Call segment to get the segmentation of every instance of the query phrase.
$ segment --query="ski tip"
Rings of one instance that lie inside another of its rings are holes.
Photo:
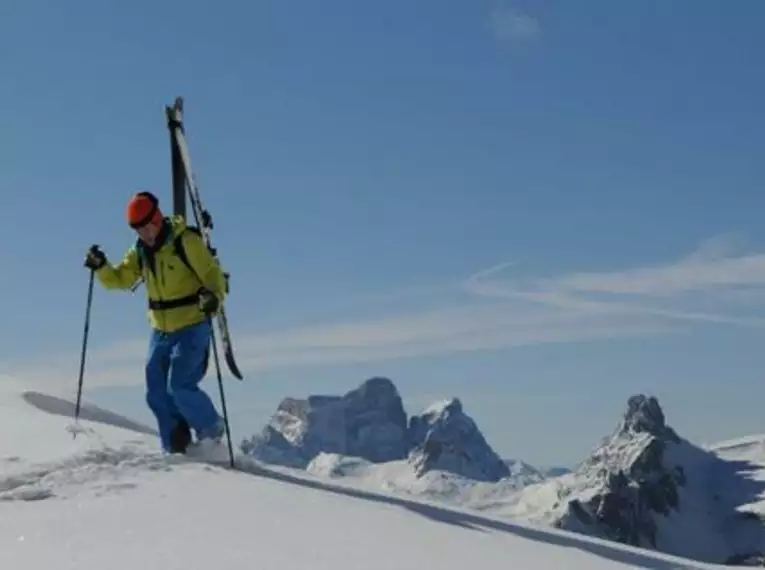
[[[239,380],[243,380],[243,376],[233,356],[232,352],[227,350],[225,353],[225,359],[229,369],[233,376]]]

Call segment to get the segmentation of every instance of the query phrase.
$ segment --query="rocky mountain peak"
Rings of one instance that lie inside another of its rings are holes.
[[[617,429],[617,434],[624,435],[640,434],[645,433],[663,439],[678,441],[678,436],[666,423],[664,413],[657,399],[643,394],[637,394],[630,397],[627,402],[627,408]]]
[[[304,468],[319,452],[335,453],[359,457],[376,462],[386,461],[404,458],[409,448],[407,418],[401,398],[394,384],[388,378],[372,377],[344,395],[312,395],[305,399],[285,398],[261,434],[243,442],[241,446],[243,451],[267,461]]]
[[[452,472],[474,480],[487,481],[496,481],[511,474],[508,467],[489,445],[474,420],[464,413],[461,400],[456,397],[433,404],[411,419],[409,426],[410,439],[414,446],[409,455],[409,460],[419,476],[433,469]]]
[[[611,438],[604,441],[579,467],[569,479],[567,509],[559,521],[559,526],[572,530],[581,530],[637,546],[656,547],[660,525],[659,520],[681,511],[681,490],[687,483],[688,470],[684,460],[702,453],[680,438],[666,423],[664,414],[656,398],[640,394],[629,397],[626,409]]]

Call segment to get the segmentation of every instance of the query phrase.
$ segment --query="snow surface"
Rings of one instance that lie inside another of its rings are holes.
[[[267,467],[248,457],[238,457],[239,469],[159,454],[153,430],[87,404],[77,427],[71,421],[72,404],[61,397],[26,391],[25,384],[2,376],[0,390],[0,567],[30,570],[158,570],[287,568],[304,569],[423,569],[459,570],[476,566],[533,569],[602,569],[643,568],[658,570],[714,567],[567,532],[511,523],[456,508],[449,509],[420,500],[354,488],[294,469]],[[344,466],[349,469],[365,469],[364,462]],[[323,459],[331,467],[333,458]]]
[[[765,464],[765,434],[754,434],[748,436],[717,442],[707,445],[706,448],[727,459],[736,459],[747,460]]]
[[[707,449],[728,462],[727,473],[717,473],[718,477],[735,476],[743,483],[736,486],[725,485],[715,482],[721,500],[737,507],[739,511],[753,513],[765,520],[765,434],[757,434],[750,436],[729,440],[706,446]]]

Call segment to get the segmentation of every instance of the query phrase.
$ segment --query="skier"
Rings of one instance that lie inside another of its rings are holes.
[[[168,453],[185,453],[191,441],[190,427],[195,430],[200,446],[218,445],[225,433],[223,420],[209,396],[198,386],[206,374],[212,330],[211,318],[218,311],[226,293],[226,279],[220,267],[198,232],[186,226],[183,216],[165,217],[160,210],[158,199],[151,192],[138,192],[128,201],[126,215],[128,223],[138,234],[138,238],[117,265],[111,265],[98,245],[92,246],[86,255],[85,266],[93,270],[102,285],[108,289],[129,289],[143,276],[148,297],[148,316],[151,328],[145,372],[146,402],[156,418],[162,449]]]

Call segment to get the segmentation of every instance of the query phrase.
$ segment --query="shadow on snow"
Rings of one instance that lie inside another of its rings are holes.
[[[101,408],[92,404],[83,404],[80,408],[79,418],[86,420],[109,425],[134,431],[142,434],[157,435],[157,431],[128,418]],[[74,418],[76,404],[67,400],[36,391],[27,391],[22,394],[22,398],[29,404],[49,414],[64,416]]]

